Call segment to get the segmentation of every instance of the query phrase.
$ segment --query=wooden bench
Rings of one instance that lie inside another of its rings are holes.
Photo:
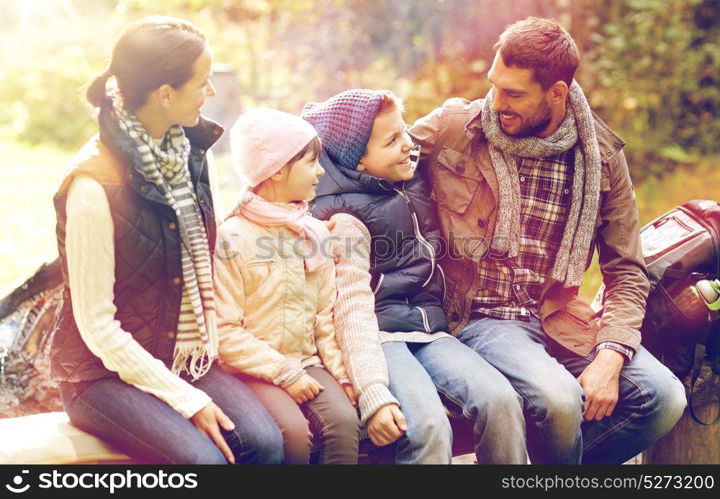
[[[133,459],[97,438],[73,426],[64,412],[54,412],[0,420],[0,464],[134,464]],[[366,437],[361,441],[360,452],[360,464],[394,464],[395,444],[384,447],[376,447]],[[466,421],[451,417],[451,422],[454,433],[453,455],[473,453],[472,432],[470,424]]]
[[[98,464],[121,463],[128,464],[133,461],[126,455],[114,449],[99,439],[71,425],[65,412],[53,412],[15,418],[0,419],[0,463],[7,464],[68,464],[77,463]]]

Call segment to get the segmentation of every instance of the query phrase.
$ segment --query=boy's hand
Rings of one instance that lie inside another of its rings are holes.
[[[356,398],[355,392],[351,384],[349,383],[344,383],[341,385],[352,405],[355,407],[357,406],[357,396]]]
[[[321,392],[324,388],[319,382],[307,374],[303,374],[299,379],[284,388],[289,395],[293,398],[296,403],[301,404],[313,399]]]
[[[378,410],[370,419],[367,424],[368,433],[373,444],[377,446],[384,446],[392,443],[402,436],[407,430],[407,424],[404,416],[396,404],[389,404]]]

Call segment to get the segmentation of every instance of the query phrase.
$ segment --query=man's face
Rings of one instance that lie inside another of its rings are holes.
[[[495,56],[493,64],[488,74],[488,78],[492,86],[493,96],[494,101],[492,110],[498,114],[502,130],[509,135],[520,137],[537,135],[548,127],[552,118],[552,114],[548,101],[548,92],[543,91],[541,85],[534,80],[532,70],[530,69],[506,66],[499,52]]]

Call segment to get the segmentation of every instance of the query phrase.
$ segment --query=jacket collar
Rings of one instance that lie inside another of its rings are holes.
[[[162,194],[153,183],[147,181],[141,172],[142,164],[142,159],[131,139],[123,133],[111,115],[112,105],[108,100],[100,109],[98,118],[100,139],[120,162],[127,166],[124,181],[131,185],[146,199],[167,205],[167,202]],[[191,149],[189,161],[189,167],[192,184],[195,188],[206,164],[205,160],[199,163],[199,169],[193,169],[193,153],[203,155],[219,138],[223,132],[223,128],[216,123],[200,115],[199,123],[193,127],[184,127],[185,134],[190,143]]]
[[[325,150],[322,150],[319,158],[321,165],[326,173],[320,178],[320,182],[316,193],[317,197],[351,192],[381,194],[393,192],[393,187],[391,183],[385,180],[358,171],[345,168],[336,165],[328,155]]]
[[[222,126],[211,120],[201,115],[199,119],[198,124],[193,127],[184,127],[185,134],[189,140],[192,147],[205,151],[215,144],[218,141],[224,130]]]

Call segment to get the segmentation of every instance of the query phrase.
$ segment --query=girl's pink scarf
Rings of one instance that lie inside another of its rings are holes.
[[[305,268],[309,272],[313,272],[321,267],[325,263],[326,259],[321,250],[322,246],[321,236],[313,226],[313,219],[308,213],[308,204],[303,201],[290,210],[274,204],[249,192],[236,206],[226,218],[236,215],[241,215],[256,223],[267,226],[286,226],[303,238]]]

